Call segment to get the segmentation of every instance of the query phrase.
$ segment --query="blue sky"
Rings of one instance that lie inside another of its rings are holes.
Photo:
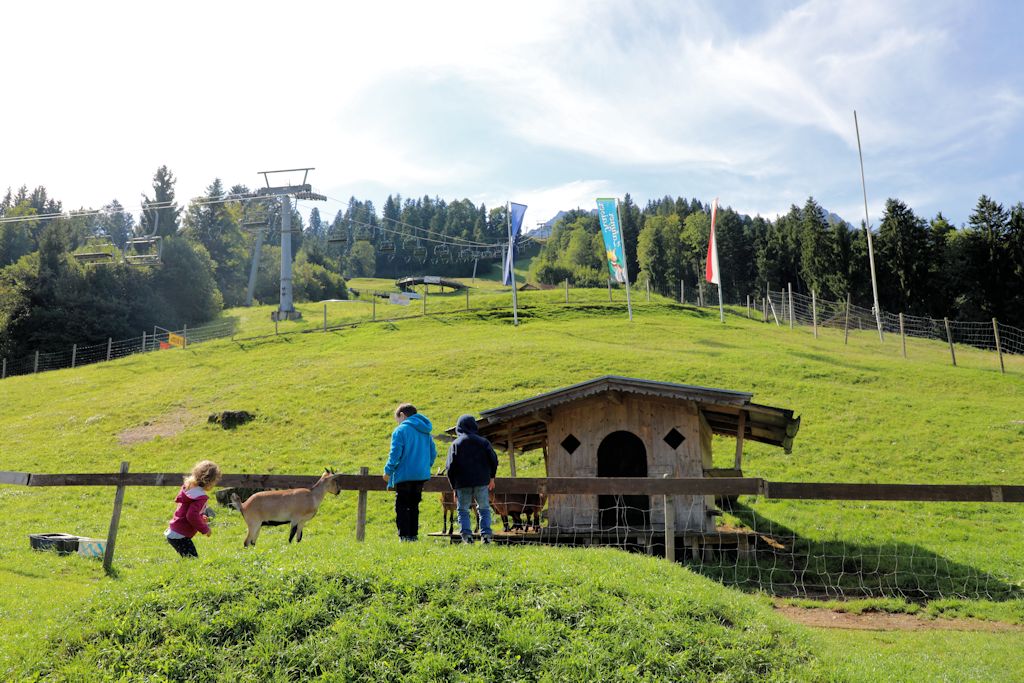
[[[1018,46],[1024,11],[1019,3],[891,2],[659,2],[373,3],[372,7],[306,3],[184,3],[157,6],[146,3],[60,4],[57,12],[26,2],[4,10],[10,27],[0,45],[0,58],[22,74],[2,112],[6,140],[0,160],[0,185],[44,184],[69,207],[102,205],[114,197],[135,206],[157,166],[165,163],[177,174],[181,198],[197,195],[214,177],[256,185],[258,170],[310,165],[315,188],[333,198],[363,197],[381,206],[388,193],[464,198],[491,206],[510,200],[528,204],[527,227],[562,209],[593,206],[593,197],[631,195],[639,202],[665,195],[714,198],[741,211],[772,217],[811,195],[847,220],[859,221],[863,213],[852,111],[860,117],[871,219],[876,225],[886,197],[900,197],[926,218],[941,211],[960,225],[983,192],[1008,205],[1024,198],[1024,58]],[[331,216],[340,206],[332,200],[320,209]]]

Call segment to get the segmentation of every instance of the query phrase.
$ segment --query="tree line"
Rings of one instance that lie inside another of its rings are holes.
[[[878,230],[872,232],[881,309],[940,318],[946,316],[963,320],[984,320],[994,317],[1007,324],[1024,326],[1024,206],[1019,201],[1008,209],[983,194],[963,227],[955,227],[940,213],[928,221],[900,199],[888,198]],[[720,208],[715,219],[724,301],[743,302],[747,295],[762,297],[767,286],[778,291],[791,284],[796,292],[842,301],[849,294],[855,302],[872,302],[867,236],[863,223],[857,228],[823,208],[812,196],[773,220]],[[649,280],[653,291],[678,298],[681,282],[692,291],[706,289],[703,276],[710,229],[710,206],[695,199],[664,197],[639,208],[627,193],[620,203],[619,211],[631,280],[643,283]],[[532,276],[542,283],[557,284],[567,278],[578,286],[603,286],[608,276],[604,245],[596,212],[577,210],[566,213],[553,227],[551,235],[532,265]],[[709,292],[707,301],[717,301],[717,292]]]

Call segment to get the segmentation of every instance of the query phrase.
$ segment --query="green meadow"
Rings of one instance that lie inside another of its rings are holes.
[[[29,551],[28,533],[61,531],[102,538],[109,522],[112,488],[0,488],[0,679],[296,680],[1010,680],[1022,667],[1023,632],[842,632],[797,627],[773,612],[770,598],[799,583],[791,569],[693,568],[614,550],[450,546],[430,539],[410,546],[396,542],[390,495],[371,493],[366,543],[354,542],[355,493],[327,498],[300,545],[287,545],[286,526],[265,530],[256,549],[243,550],[244,524],[234,511],[220,510],[210,538],[198,538],[199,562],[181,562],[161,536],[173,508],[174,488],[128,488],[112,579],[92,560]],[[324,304],[300,304],[305,320],[273,326],[268,307],[224,312],[238,325],[235,338],[0,382],[0,469],[35,472],[112,472],[126,459],[134,471],[186,472],[197,459],[212,458],[227,472],[317,474],[327,465],[345,473],[384,465],[395,404],[411,400],[441,429],[458,417],[607,373],[754,392],[754,402],[794,409],[803,419],[792,453],[748,443],[744,474],[785,481],[1024,484],[1024,358],[1008,357],[1003,375],[992,353],[958,347],[955,369],[943,343],[910,339],[905,360],[897,339],[827,330],[819,335],[746,319],[740,309],[727,316],[634,292],[634,321],[627,321],[623,291],[571,290],[568,306],[562,290],[520,292],[520,326],[513,327],[509,293],[487,283],[465,294],[428,294],[426,317],[419,301],[398,307],[365,301],[326,303],[328,331],[323,331]],[[911,583],[858,603],[832,602],[839,609],[910,611],[935,620],[963,615],[1024,625],[1024,511],[1012,504],[931,504],[742,500],[725,518],[782,534],[831,558],[805,571],[852,596],[865,561],[896,563]],[[256,420],[231,432],[207,423],[207,415],[227,408],[256,412]],[[423,531],[440,530],[441,508],[430,494],[420,507]],[[539,451],[517,459],[521,475],[544,475]],[[731,464],[734,442],[718,438],[715,464]],[[393,289],[393,282],[349,282],[356,289]]]

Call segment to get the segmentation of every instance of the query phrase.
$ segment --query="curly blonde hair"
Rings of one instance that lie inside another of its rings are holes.
[[[184,484],[186,488],[200,487],[207,490],[217,484],[221,477],[221,472],[219,466],[211,460],[204,460],[197,463],[193,468],[191,474],[184,479]]]

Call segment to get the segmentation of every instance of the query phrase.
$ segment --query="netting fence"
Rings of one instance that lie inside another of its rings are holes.
[[[196,327],[170,331],[158,327],[132,338],[82,345],[75,344],[57,352],[38,352],[20,358],[0,358],[0,379],[100,362],[167,348],[171,343],[170,335],[177,335],[191,345],[218,338],[254,339],[271,335],[334,330],[372,322],[382,323],[426,316],[488,311],[510,321],[513,317],[510,290],[455,291],[441,294],[425,285],[417,292],[379,291],[353,291],[354,299],[297,305],[304,313],[302,320],[285,322],[283,330],[267,316],[248,317],[244,326],[246,337],[238,337],[239,316]],[[770,290],[727,305],[727,313],[782,326],[842,330],[848,335],[855,331],[876,331],[877,325],[873,310],[845,302],[830,301],[783,290]],[[985,322],[938,319],[882,312],[881,321],[885,339],[913,338],[934,340],[948,344],[955,364],[955,344],[995,353],[1001,368],[1003,354],[1024,354],[1024,330],[992,320]],[[530,307],[538,303],[559,303],[585,311],[625,305],[625,292],[610,282],[608,288],[571,288],[567,282],[561,286],[518,292],[520,316],[531,316]],[[704,289],[680,287],[679,303],[708,307],[717,306],[717,295]],[[665,298],[653,298],[645,283],[634,285],[632,303],[641,315],[644,305],[665,305]]]

